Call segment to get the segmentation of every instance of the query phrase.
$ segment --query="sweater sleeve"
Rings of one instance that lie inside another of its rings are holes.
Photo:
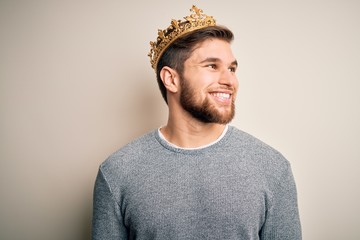
[[[297,200],[297,196],[296,187],[292,172],[289,164],[287,161],[287,166],[284,171],[280,179],[280,181],[275,184],[274,190],[272,198],[269,202],[269,207],[266,214],[266,219],[260,233],[260,240],[302,240],[301,232],[301,228]]]
[[[97,176],[95,183],[93,201],[93,208],[92,231],[92,240],[120,240],[127,239],[127,232],[125,227],[123,223],[123,219],[121,213],[120,208],[113,195],[104,175],[100,169]]]

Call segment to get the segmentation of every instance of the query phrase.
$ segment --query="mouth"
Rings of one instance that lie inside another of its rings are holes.
[[[218,102],[224,105],[226,105],[231,104],[232,94],[233,93],[225,92],[211,92],[210,94],[216,102]]]

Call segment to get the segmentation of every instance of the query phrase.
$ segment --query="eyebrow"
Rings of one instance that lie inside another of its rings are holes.
[[[222,61],[218,58],[214,57],[211,57],[207,58],[200,62],[202,65],[202,63],[211,62],[220,62]],[[235,65],[237,68],[238,64],[237,60],[235,60],[229,65]]]

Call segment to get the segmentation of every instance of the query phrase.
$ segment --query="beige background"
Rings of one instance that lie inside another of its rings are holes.
[[[161,98],[147,57],[149,41],[156,38],[157,29],[167,27],[171,19],[184,17],[194,2],[207,13],[215,16],[219,23],[229,26],[237,36],[232,49],[240,62],[239,72],[240,90],[237,102],[237,115],[232,124],[256,136],[281,151],[291,162],[297,183],[304,239],[313,240],[360,239],[360,189],[359,185],[360,137],[360,1],[353,0],[257,1],[228,0],[216,1],[171,1],[165,0],[143,1],[100,0],[24,1],[0,0],[0,162],[0,240],[90,239],[92,189],[98,166],[107,156],[132,139],[166,122],[167,109]]]

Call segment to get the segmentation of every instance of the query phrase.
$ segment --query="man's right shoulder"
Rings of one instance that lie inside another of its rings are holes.
[[[100,168],[102,171],[106,172],[121,168],[123,171],[127,168],[132,168],[134,165],[139,164],[139,161],[144,161],[148,152],[155,148],[156,148],[157,142],[155,136],[155,130],[141,136],[136,139],[131,141],[110,155],[105,161],[101,163]]]

